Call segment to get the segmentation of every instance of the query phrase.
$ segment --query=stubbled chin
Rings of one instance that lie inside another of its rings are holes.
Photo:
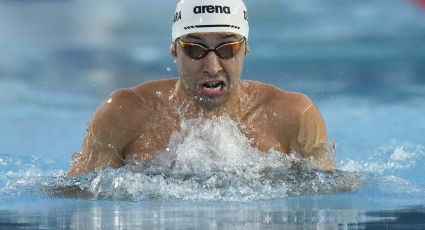
[[[224,89],[216,90],[218,89],[212,90],[207,90],[203,89],[199,90],[198,95],[200,96],[195,96],[195,99],[200,106],[207,108],[215,108],[225,104],[229,96],[227,87],[222,88]]]

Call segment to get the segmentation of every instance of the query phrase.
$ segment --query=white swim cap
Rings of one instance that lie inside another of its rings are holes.
[[[249,29],[248,20],[248,15],[246,7],[243,0],[179,0],[176,7],[172,29],[172,37],[173,41],[179,37],[192,33],[213,32],[229,32],[236,33],[248,38]]]

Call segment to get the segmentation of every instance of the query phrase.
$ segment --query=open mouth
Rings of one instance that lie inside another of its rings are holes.
[[[215,81],[213,82],[209,82],[202,84],[202,87],[205,88],[216,90],[218,90],[225,86],[224,82],[220,81]]]
[[[226,90],[226,86],[225,82],[220,80],[215,80],[217,81],[210,81],[202,82],[200,85],[200,93],[204,96],[211,97],[222,96],[225,94]]]

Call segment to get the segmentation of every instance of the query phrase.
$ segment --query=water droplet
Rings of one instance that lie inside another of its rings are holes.
[[[170,69],[172,68],[168,67],[165,69],[169,72],[172,70]]]

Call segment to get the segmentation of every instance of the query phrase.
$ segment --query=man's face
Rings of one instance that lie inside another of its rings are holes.
[[[198,104],[204,107],[211,108],[222,105],[233,95],[235,91],[239,89],[239,84],[245,55],[246,45],[245,40],[241,45],[240,49],[235,56],[225,59],[218,57],[216,53],[211,50],[203,59],[193,59],[186,54],[178,44],[175,43],[177,64],[179,71],[181,84],[184,88],[195,100]],[[209,49],[213,49],[224,43],[240,41],[243,37],[241,35],[230,33],[195,33],[187,35],[181,37],[180,40],[186,43],[194,43],[201,44]]]

